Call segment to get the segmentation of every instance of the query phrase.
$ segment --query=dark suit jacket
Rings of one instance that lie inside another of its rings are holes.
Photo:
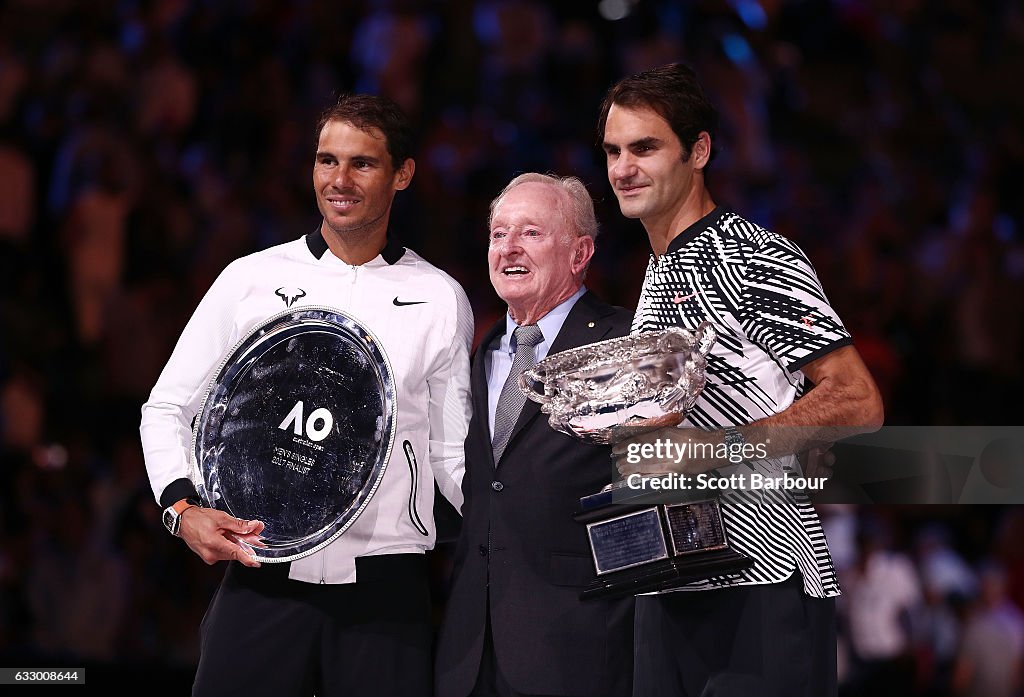
[[[608,446],[592,446],[552,430],[537,404],[527,400],[497,469],[494,464],[490,440],[485,362],[488,346],[505,328],[504,317],[483,339],[472,363],[473,414],[467,439],[462,532],[457,543],[453,579],[438,647],[436,678],[438,697],[465,697],[474,686],[480,666],[488,609],[497,660],[502,673],[514,690],[532,694],[628,697],[631,691],[633,600],[580,602],[579,593],[595,576],[584,526],[572,520],[581,496],[597,492],[612,479],[613,467]],[[627,334],[632,314],[606,304],[588,292],[574,304],[548,354]]]

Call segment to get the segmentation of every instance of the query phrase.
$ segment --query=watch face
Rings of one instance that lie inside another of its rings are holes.
[[[176,535],[180,518],[180,517],[175,514],[172,508],[164,509],[162,518],[165,528],[172,534]]]

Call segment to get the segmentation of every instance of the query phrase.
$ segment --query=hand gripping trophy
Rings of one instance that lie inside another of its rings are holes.
[[[705,322],[693,332],[676,327],[596,343],[551,355],[521,375],[520,386],[528,398],[539,403],[553,429],[591,443],[608,444],[681,422],[705,385],[706,357],[717,338],[713,327]],[[581,498],[576,520],[586,525],[597,577],[581,594],[582,598],[614,597],[674,588],[699,579],[734,572],[749,566],[753,560],[729,547],[718,500],[704,491],[658,491],[619,480],[597,493]]]

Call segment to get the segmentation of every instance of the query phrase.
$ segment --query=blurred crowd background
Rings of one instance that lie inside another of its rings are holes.
[[[623,75],[679,59],[695,66],[722,113],[721,152],[708,174],[715,200],[801,244],[884,392],[890,425],[1020,425],[1024,311],[1024,7],[1012,0],[612,0],[544,3],[527,0],[93,0],[9,0],[0,6],[0,665],[90,666],[90,676],[185,692],[197,657],[198,625],[223,570],[206,566],[163,530],[146,478],[137,432],[139,410],[192,309],[221,268],[240,255],[298,237],[319,223],[311,187],[316,117],[342,90],[384,93],[402,104],[417,125],[417,173],[411,189],[397,196],[394,236],[464,283],[481,331],[502,313],[485,268],[487,205],[509,178],[528,169],[581,176],[596,200],[602,231],[588,285],[616,304],[634,306],[649,250],[643,228],[619,216],[593,132],[598,104],[609,84]],[[829,506],[821,509],[842,577],[840,667],[844,695],[1019,695],[1024,639],[1024,510],[1011,506]],[[439,609],[443,602],[446,549],[435,555]]]

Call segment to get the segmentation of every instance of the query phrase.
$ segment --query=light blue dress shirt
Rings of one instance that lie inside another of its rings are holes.
[[[506,332],[488,347],[486,357],[486,370],[488,397],[489,434],[493,435],[494,422],[498,399],[510,372],[516,346],[512,346],[512,334],[519,325],[506,313]],[[535,357],[537,363],[546,357],[568,314],[577,301],[587,290],[585,286],[581,286],[574,295],[562,302],[536,322],[544,337],[541,342],[534,347]]]

